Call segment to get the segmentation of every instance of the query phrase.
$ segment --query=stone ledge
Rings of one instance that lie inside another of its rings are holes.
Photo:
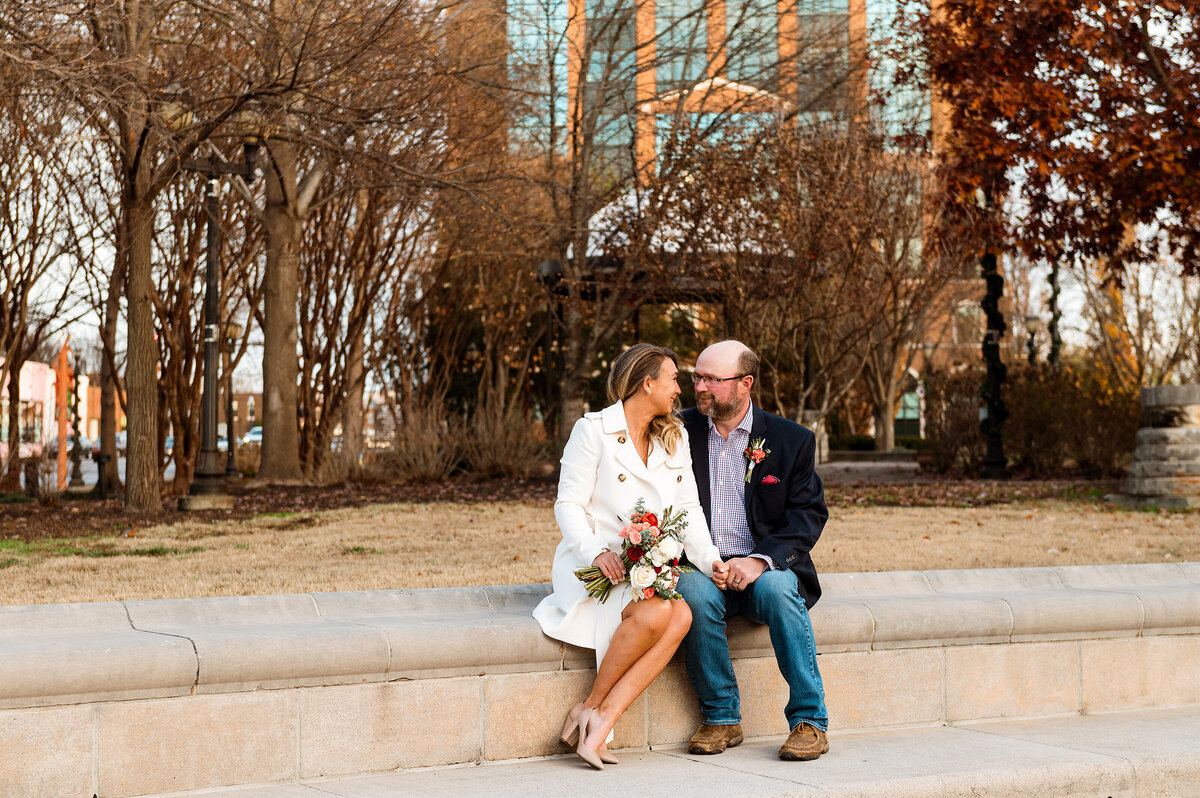
[[[1183,385],[1173,385],[1151,386],[1141,388],[1141,402],[1144,407],[1152,407],[1195,405],[1200,404],[1200,384],[1187,384]]]
[[[513,586],[120,602],[0,608],[0,709],[98,701],[472,675],[592,669],[593,652],[564,645],[545,637],[529,612],[550,588],[546,585]],[[1043,642],[1200,633],[1200,564],[1176,564],[834,574],[824,576],[825,596],[811,614],[820,653],[1026,642]],[[766,629],[735,619],[729,630],[735,660],[772,656]]]

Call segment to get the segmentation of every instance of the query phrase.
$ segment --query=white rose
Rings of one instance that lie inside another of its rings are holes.
[[[683,552],[683,546],[678,540],[672,537],[666,537],[657,544],[656,548],[661,551],[666,560],[673,560],[679,557]]]
[[[662,552],[662,542],[650,550],[646,556],[654,566],[662,566],[670,557]]]
[[[652,567],[643,563],[639,563],[633,567],[630,573],[630,580],[632,585],[635,589],[640,590],[652,586],[658,576]]]

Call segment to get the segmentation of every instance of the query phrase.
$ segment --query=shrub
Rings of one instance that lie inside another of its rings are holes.
[[[1139,391],[1113,386],[1093,363],[1063,365],[1057,371],[1044,367],[1025,368],[1011,375],[1005,390],[1012,416],[1006,430],[1006,453],[1033,476],[1046,477],[1062,474],[1072,463],[1084,477],[1120,477],[1131,458],[1140,417]]]
[[[462,456],[467,472],[478,478],[509,477],[527,477],[539,470],[548,456],[548,445],[541,425],[532,423],[520,413],[507,413],[477,412],[468,425],[462,441]]]
[[[235,443],[234,459],[236,470],[245,477],[252,478],[261,470],[261,444],[252,443]]]
[[[451,474],[460,460],[463,436],[461,423],[456,418],[448,418],[443,408],[431,403],[407,409],[402,419],[396,425],[392,446],[370,459],[368,477],[423,483],[443,480]]]
[[[933,371],[925,377],[926,431],[933,469],[945,474],[958,466],[970,474],[979,468],[984,454],[985,444],[979,425],[979,409],[981,405],[979,390],[984,378],[983,367],[973,367],[954,371]]]
[[[927,438],[923,438],[919,436],[905,435],[907,436],[897,436],[895,440],[895,444],[897,448],[907,449],[915,451],[923,451],[932,448],[932,442]]]
[[[875,451],[875,437],[870,435],[840,435],[838,436],[830,436],[829,441],[829,447],[831,450],[868,451]]]
[[[1010,415],[1004,427],[1004,450],[1013,466],[1036,478],[1060,476],[1074,467],[1081,475],[1092,478],[1120,476],[1132,456],[1140,414],[1138,392],[1113,386],[1096,366],[1086,363],[1061,366],[1057,369],[1016,365],[1010,368],[1003,395]],[[978,468],[986,445],[979,427],[979,389],[986,375],[982,366],[952,373],[935,373],[926,377],[926,426],[936,470],[943,473],[957,467],[972,475]]]
[[[48,447],[43,449],[41,456],[34,460],[37,464],[35,472],[36,476],[34,491],[35,496],[39,504],[46,507],[52,507],[57,506],[65,487],[58,484],[57,473],[57,458],[50,455]],[[70,468],[68,464],[68,477],[70,472]]]

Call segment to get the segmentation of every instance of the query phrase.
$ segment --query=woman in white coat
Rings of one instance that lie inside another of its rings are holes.
[[[690,627],[691,612],[682,600],[646,599],[633,602],[619,554],[622,541],[618,534],[640,498],[648,511],[661,515],[667,507],[687,511],[684,550],[690,563],[711,578],[714,566],[723,568],[700,506],[685,430],[673,414],[679,393],[677,359],[670,349],[639,343],[615,359],[606,385],[611,406],[586,415],[576,423],[563,453],[555,516],[564,537],[555,554],[552,569],[553,592],[533,612],[547,636],[596,651],[597,674],[588,696],[569,711],[561,738],[592,766],[602,770],[603,762],[616,763],[604,746],[617,720],[668,663]],[[605,603],[589,596],[574,570],[596,564],[615,584]]]

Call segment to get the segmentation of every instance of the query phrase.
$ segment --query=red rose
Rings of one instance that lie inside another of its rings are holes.
[[[675,558],[672,562],[672,565],[676,567],[679,565],[679,558]]]
[[[646,523],[654,527],[658,527],[659,523],[657,516],[653,513],[645,513],[642,517],[642,523]]]
[[[656,574],[661,573],[663,569],[663,567],[662,566],[658,566],[654,568]]]
[[[646,554],[642,548],[634,546],[629,548],[626,552],[627,557],[632,564],[638,561]]]

